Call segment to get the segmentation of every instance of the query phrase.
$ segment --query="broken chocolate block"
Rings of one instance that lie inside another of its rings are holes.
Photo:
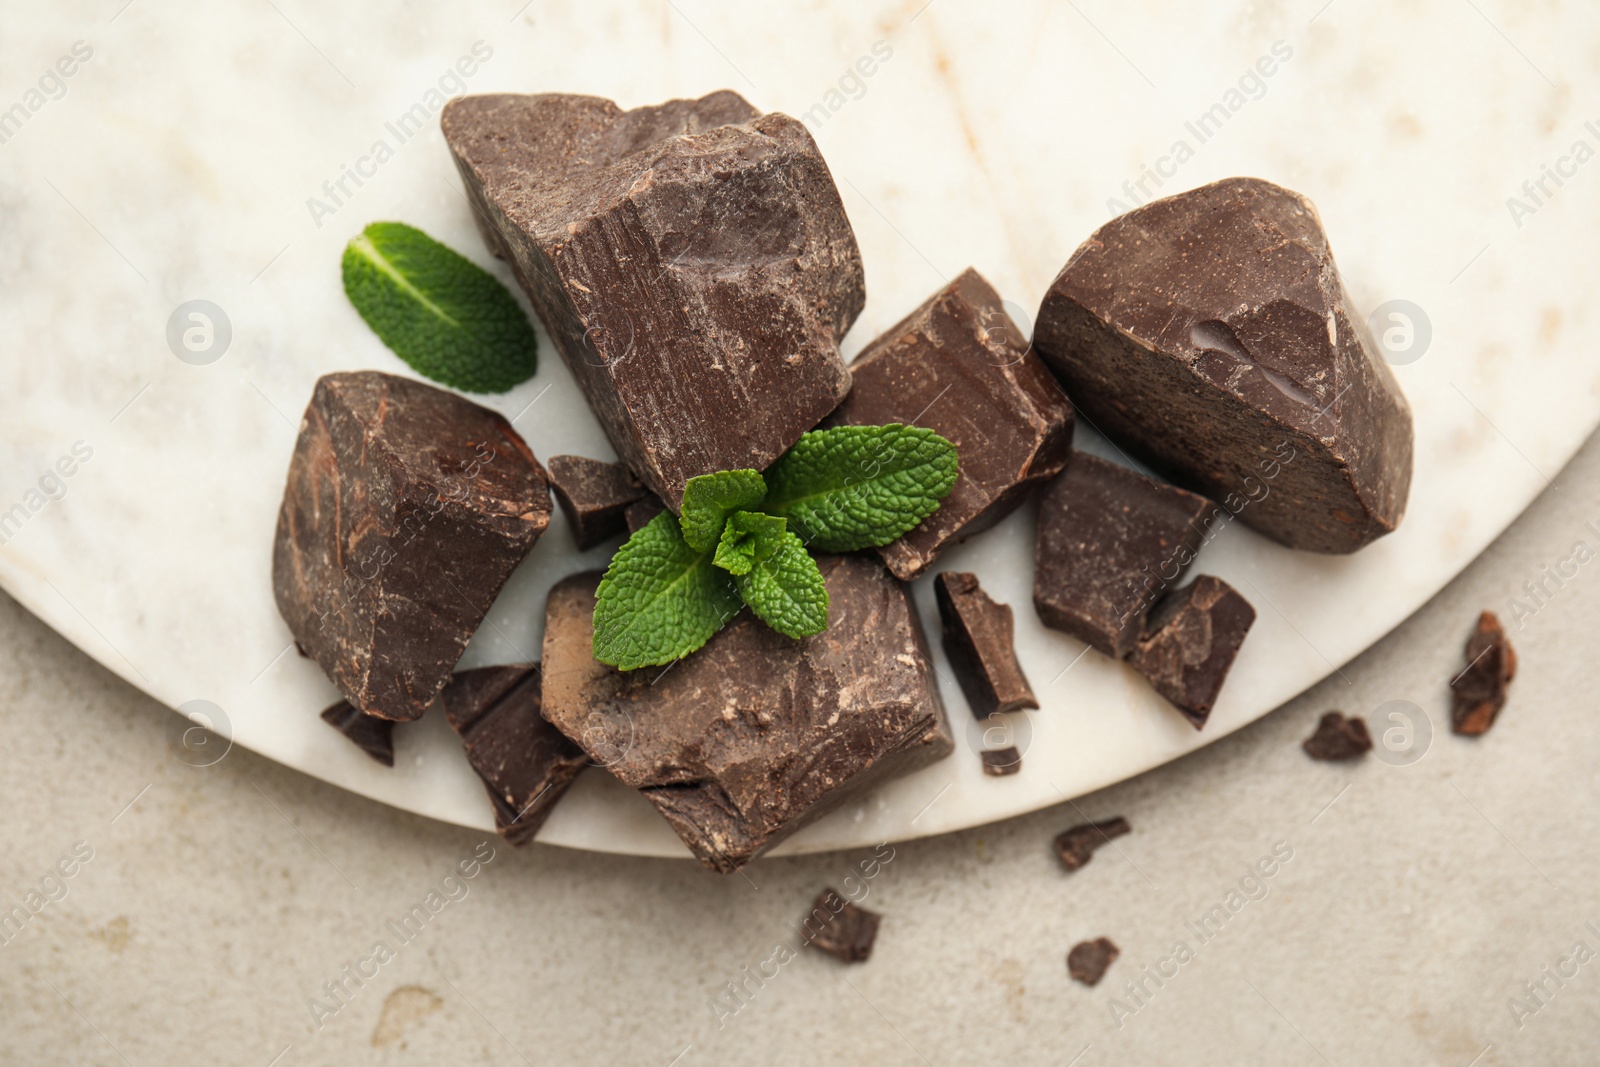
[[[1358,717],[1345,717],[1340,711],[1329,711],[1322,716],[1313,735],[1302,742],[1302,748],[1311,758],[1323,761],[1345,761],[1358,758],[1372,749],[1373,743],[1365,721]]]
[[[1021,752],[1014,746],[1002,749],[984,750],[980,753],[984,774],[991,776],[1007,776],[1015,774],[1021,770],[1022,762]]]
[[[1258,179],[1233,178],[1144,205],[1103,225],[1070,259],[1043,299],[1033,340],[1087,422],[1177,482],[1212,497],[1254,529],[1292,548],[1348,554],[1397,527],[1404,512],[1412,471],[1412,416],[1399,386],[1344,288],[1315,209],[1305,197]]]
[[[1219,514],[1212,504],[1195,494],[1150,480],[1138,472],[1077,451],[1064,471],[1046,490],[1039,504],[1034,603],[1043,623],[1079,638],[1106,655],[1121,659],[1131,651],[1153,601],[1182,577]]]
[[[991,715],[1040,707],[1019,664],[1014,645],[1014,618],[1011,606],[996,603],[983,592],[975,575],[961,572],[943,572],[935,578],[935,592],[943,627],[943,646],[973,715],[980,720]]]
[[[623,782],[639,790],[656,806],[704,865],[730,873],[799,827],[873,786],[948,756],[954,746],[927,654],[925,638],[907,590],[872,556],[833,556],[818,560],[830,599],[830,628],[803,641],[786,638],[744,611],[698,651],[667,668],[620,672],[596,661],[592,654],[595,572],[558,582],[549,595],[544,642],[544,716]]]
[[[654,494],[648,494],[642,499],[635,502],[627,507],[624,514],[625,526],[630,535],[649,523],[657,515],[665,510],[665,506]]]
[[[922,524],[878,551],[896,576],[909,581],[924,572],[944,548],[994,526],[1064,467],[1069,457],[1074,424],[1072,405],[1003,307],[993,287],[970,268],[867,347],[851,366],[853,387],[829,424],[913,424],[935,431],[957,445],[960,473],[951,493]]]
[[[588,762],[582,751],[540,716],[540,673],[538,665],[514,665],[468,670],[455,674],[440,697],[449,723],[462,738],[468,760],[484,782],[494,809],[498,833],[513,845],[522,846],[531,841],[569,785]]]
[[[863,308],[864,288],[861,255],[831,175],[804,124],[783,114],[762,115],[735,93],[725,91],[625,112],[607,99],[564,94],[467,96],[449,102],[440,121],[487,245],[512,268],[623,461],[675,511],[688,478],[725,469],[766,468],[837,405],[851,384],[837,344]]]
[[[363,714],[346,700],[342,700],[321,712],[321,718],[349,739],[371,758],[388,767],[394,766],[393,721]]]
[[[292,634],[352,704],[367,714],[398,721],[418,718],[438,694],[498,592],[547,527],[551,506],[545,473],[528,447],[501,416],[456,395],[414,380],[375,372],[334,373],[320,378],[302,420],[277,525],[272,571],[276,603]]]
[[[817,897],[811,910],[801,925],[804,943],[848,963],[867,961],[870,956],[881,919],[881,915],[856,906],[832,889],[827,889]]]
[[[558,455],[549,460],[550,484],[556,499],[571,527],[578,550],[585,550],[626,531],[625,513],[629,505],[643,498],[647,492],[624,466],[578,456]]]
[[[1064,831],[1055,838],[1054,845],[1061,864],[1067,871],[1075,871],[1082,868],[1091,860],[1094,850],[1112,839],[1130,833],[1131,827],[1127,820],[1119,816],[1105,821],[1077,825]]]
[[[1476,628],[1467,643],[1465,651],[1467,667],[1449,683],[1453,699],[1451,717],[1453,733],[1474,736],[1488,732],[1505,703],[1508,686],[1516,672],[1516,655],[1496,615],[1486,611],[1480,615]]]
[[[1169,594],[1151,613],[1142,636],[1127,661],[1198,730],[1204,726],[1240,648],[1256,616],[1253,607],[1228,584],[1210,575],[1202,575],[1188,586]]]
[[[1110,966],[1120,955],[1119,948],[1107,938],[1101,937],[1091,941],[1081,942],[1072,948],[1067,957],[1067,963],[1070,977],[1090,987],[1097,984]]]

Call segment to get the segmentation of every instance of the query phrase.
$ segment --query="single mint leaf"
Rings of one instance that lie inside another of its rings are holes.
[[[773,629],[791,638],[800,638],[820,633],[827,628],[829,599],[822,574],[799,537],[791,532],[784,532],[779,549],[769,558],[754,566],[749,573],[734,579],[739,594],[757,616]]]
[[[395,222],[374,222],[346,246],[342,262],[343,283],[350,302],[382,341],[419,374],[452,387],[476,393],[503,393],[536,373],[537,343],[531,324],[513,296],[496,278],[461,255],[411,226]]]
[[[957,449],[950,441],[925,428],[892,424],[881,426],[843,426],[806,433],[766,473],[769,490],[763,509],[784,516],[811,548],[833,553],[886,545],[927,519],[954,487],[958,469]]]
[[[785,519],[757,512],[739,511],[728,517],[712,561],[717,565],[735,575],[746,575],[757,564],[764,562],[781,548],[787,523]]]
[[[665,511],[640,529],[616,552],[598,588],[594,618],[593,654],[597,660],[625,670],[670,663],[699,649],[740,610],[740,598],[728,573],[712,564],[710,552],[695,552],[683,539],[677,518]]]
[[[708,551],[716,545],[730,514],[759,506],[766,494],[766,484],[759,471],[747,469],[723,471],[691,478],[686,484],[681,510],[681,522],[684,539],[696,551]]]

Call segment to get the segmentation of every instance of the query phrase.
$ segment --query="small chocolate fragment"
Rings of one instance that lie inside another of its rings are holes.
[[[1484,611],[1480,616],[1476,628],[1466,644],[1465,655],[1467,667],[1450,682],[1453,699],[1451,717],[1453,733],[1471,736],[1481,735],[1491,728],[1505,703],[1508,687],[1516,672],[1516,654],[1495,613]]]
[[[456,673],[440,695],[448,722],[462,738],[468,760],[484,782],[495,812],[498,833],[516,847],[531,841],[569,785],[588,762],[583,752],[540,716],[541,678],[537,664],[481,668]]]
[[[1014,644],[1014,618],[1011,606],[996,603],[982,590],[975,574],[960,572],[943,572],[935,578],[935,592],[942,622],[942,644],[974,717],[981,720],[991,715],[1040,707],[1018,660]]]
[[[1131,651],[1153,602],[1180,579],[1221,513],[1202,497],[1149,479],[1134,471],[1083,452],[1075,452],[1065,471],[1043,492],[1038,515],[1034,601],[1044,625],[1072,634],[1106,655],[1122,659]]]
[[[675,511],[688,478],[724,469],[766,468],[835,407],[851,386],[838,344],[865,304],[861,255],[832,177],[805,125],[783,114],[762,115],[736,93],[725,91],[628,111],[603,98],[563,94],[466,96],[449,102],[440,121],[488,248],[508,261],[622,460]]]
[[[865,349],[851,367],[853,386],[829,424],[914,424],[937,432],[958,446],[961,472],[950,494],[925,522],[879,551],[895,576],[907,581],[921,574],[943,549],[995,525],[1062,469],[1069,457],[1074,424],[1072,406],[986,280],[969,268]]]
[[[406,378],[374,372],[328,374],[319,380],[303,417],[278,519],[273,560],[274,594],[291,633],[352,704],[367,714],[400,721],[418,718],[436,697],[500,589],[546,528],[551,508],[545,473],[526,444],[500,415],[449,392]]]
[[[986,749],[980,753],[984,774],[991,776],[1008,776],[1018,773],[1022,766],[1022,755],[1014,745],[1003,749]]]
[[[572,528],[578,549],[585,550],[626,531],[625,513],[629,505],[643,498],[647,492],[624,466],[574,455],[557,455],[549,460],[550,484],[558,503]]]
[[[346,700],[342,700],[321,712],[321,718],[349,739],[371,758],[388,767],[394,766],[393,721],[363,714]]]
[[[1175,706],[1198,731],[1204,726],[1256,614],[1252,606],[1228,584],[1212,576],[1203,574],[1188,586],[1169,594],[1151,613],[1143,635],[1128,658],[1129,665],[1144,675],[1158,693]]]
[[[1105,821],[1077,825],[1064,831],[1055,838],[1054,844],[1058,858],[1065,869],[1071,871],[1079,870],[1090,861],[1095,850],[1112,839],[1130,833],[1131,827],[1127,820],[1119,816]]]
[[[627,531],[630,535],[649,523],[657,515],[666,509],[664,504],[653,494],[648,494],[644,498],[633,503],[626,508],[624,516]]]
[[[623,782],[643,792],[708,868],[727,873],[823,813],[883,781],[911,772],[948,755],[955,747],[938,693],[923,633],[907,589],[874,556],[852,555],[818,559],[830,599],[830,628],[806,640],[790,640],[743,611],[700,650],[667,668],[620,672],[596,661],[592,654],[594,594],[600,575],[593,572],[564,579],[549,594],[544,641],[544,716]]]
[[[1302,742],[1302,748],[1311,758],[1324,761],[1345,761],[1359,758],[1372,749],[1373,743],[1365,721],[1358,717],[1345,717],[1340,711],[1329,711],[1322,716],[1313,735]]]
[[[1145,205],[1105,223],[1070,259],[1042,301],[1034,341],[1088,423],[1177,482],[1214,498],[1248,525],[1292,548],[1347,554],[1396,528],[1404,513],[1412,472],[1412,415],[1361,314],[1352,307],[1315,209],[1305,197],[1256,178],[1232,178]]]
[[[856,906],[832,889],[826,889],[816,899],[811,910],[801,925],[806,944],[847,963],[865,962],[870,956],[881,919],[879,914]]]
[[[1070,977],[1090,987],[1099,982],[1112,962],[1120,956],[1120,949],[1107,938],[1101,937],[1091,941],[1081,942],[1072,948],[1067,957],[1067,963]]]

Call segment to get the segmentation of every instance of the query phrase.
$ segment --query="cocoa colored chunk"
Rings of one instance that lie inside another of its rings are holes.
[[[277,605],[295,639],[357,709],[393,721],[416,719],[436,697],[498,592],[548,525],[551,507],[545,473],[526,444],[500,415],[446,391],[409,379],[375,372],[335,373],[320,378],[302,420],[277,525],[272,571]]]
[[[645,497],[646,491],[624,466],[578,456],[558,455],[549,460],[550,484],[558,503],[572,528],[577,547],[583,551],[627,530],[625,515],[628,506]]]
[[[1453,699],[1451,717],[1453,731],[1458,734],[1475,736],[1488,732],[1505,703],[1508,687],[1516,672],[1516,654],[1496,615],[1486,611],[1480,615],[1476,628],[1466,644],[1465,655],[1467,667],[1450,682]]]
[[[1131,827],[1127,820],[1121,816],[1100,822],[1083,824],[1072,827],[1057,836],[1054,843],[1057,855],[1063,867],[1069,871],[1076,871],[1089,863],[1095,850],[1112,839],[1130,833]]]
[[[1110,966],[1120,955],[1120,949],[1108,938],[1101,937],[1091,941],[1081,942],[1072,948],[1067,957],[1067,963],[1070,977],[1090,987],[1097,984]]]
[[[1154,482],[1134,470],[1076,451],[1064,472],[1046,489],[1039,506],[1034,601],[1044,625],[1067,632],[1107,655],[1120,659],[1130,652],[1154,600],[1180,580],[1219,514],[1207,500],[1183,490]]]
[[[879,914],[856,906],[834,890],[826,889],[817,897],[811,910],[801,925],[806,944],[847,963],[865,962],[870,956],[881,919]]]
[[[1063,468],[1071,452],[1073,408],[987,281],[970,268],[867,347],[852,365],[853,387],[829,424],[915,424],[937,432],[958,446],[961,470],[952,492],[928,520],[879,551],[895,576],[908,581],[923,573],[944,548],[992,527]]]
[[[667,668],[620,672],[592,658],[592,622],[598,573],[575,575],[557,584],[549,595],[544,642],[544,716],[622,781],[644,793],[708,868],[729,873],[806,823],[866,789],[947,756],[955,747],[934,680],[923,633],[907,590],[873,556],[834,556],[819,559],[830,600],[830,627],[821,634],[798,641],[782,636],[744,611],[700,650]]]
[[[1302,742],[1302,748],[1311,758],[1324,761],[1345,761],[1359,758],[1372,749],[1373,743],[1365,721],[1358,717],[1345,717],[1340,711],[1329,711],[1322,716],[1313,735]]]
[[[1329,553],[1350,553],[1397,527],[1405,508],[1412,471],[1412,416],[1398,385],[1344,287],[1315,209],[1305,197],[1259,179],[1233,178],[1147,204],[1105,223],[1070,259],[1042,301],[1034,342],[1087,422],[1177,482],[1216,499],[1248,525],[1290,547]]]
[[[665,510],[665,505],[651,493],[628,506],[624,514],[625,526],[630,535],[649,523],[657,515]]]
[[[1001,749],[984,750],[980,753],[984,774],[991,776],[1009,776],[1020,772],[1022,765],[1022,757],[1020,751],[1014,746]]]
[[[1256,614],[1252,606],[1228,584],[1212,576],[1202,575],[1189,585],[1167,595],[1149,616],[1143,635],[1128,658],[1129,664],[1146,677],[1157,692],[1174,705],[1197,730],[1204,726]]]
[[[981,588],[975,574],[961,572],[943,572],[935,578],[935,592],[943,626],[942,643],[974,717],[982,719],[994,714],[1039,708],[1039,704],[1019,664],[1014,645],[1014,615],[1009,605],[995,603]]]
[[[342,700],[321,712],[321,718],[349,739],[371,758],[388,767],[394,766],[393,721],[363,714],[346,700]]]
[[[485,784],[494,810],[498,833],[516,847],[531,841],[569,785],[588,762],[583,752],[541,717],[541,679],[538,664],[482,668],[456,673],[440,695],[447,720],[462,738],[468,760]]]
[[[864,306],[861,255],[829,171],[804,124],[783,114],[762,115],[734,92],[625,111],[602,98],[560,94],[467,96],[446,105],[441,123],[490,251],[508,261],[623,461],[675,511],[688,477],[726,469],[765,468],[836,406],[851,384],[837,344]]]

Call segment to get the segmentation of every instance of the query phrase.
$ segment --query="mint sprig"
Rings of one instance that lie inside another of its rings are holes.
[[[455,388],[478,393],[503,393],[536,373],[538,344],[530,322],[512,294],[491,274],[416,228],[397,222],[374,222],[348,244],[341,260],[345,292],[359,314],[389,348],[421,375]]]
[[[702,647],[744,604],[777,632],[796,639],[818,634],[827,628],[829,600],[825,581],[807,546],[833,553],[886,545],[924,521],[952,490],[959,469],[956,446],[931,430],[894,424],[885,426],[844,426],[807,433],[763,475],[755,470],[724,471],[689,479],[684,492],[681,521],[668,511],[641,528],[616,552],[596,593],[593,652],[597,660],[625,670],[670,663]]]

